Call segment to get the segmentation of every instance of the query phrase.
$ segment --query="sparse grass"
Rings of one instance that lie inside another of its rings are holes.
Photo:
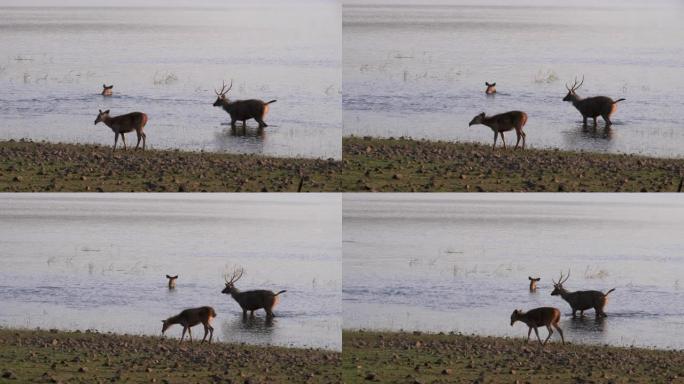
[[[110,146],[73,144],[59,144],[11,140],[0,142],[0,191],[6,192],[41,191],[169,192],[191,192],[204,191],[227,192],[273,191],[296,192],[302,182],[302,192],[338,191],[342,163],[332,160],[267,157],[263,156],[194,152],[185,152],[174,150],[118,151],[112,154]]]
[[[341,179],[342,191],[417,192],[461,192],[465,191],[496,192],[669,192],[677,191],[684,168],[684,159],[669,159],[620,154],[607,154],[566,151],[551,149],[534,149],[518,150],[498,148],[493,150],[489,145],[422,140],[345,137],[343,141],[343,173]]]
[[[199,383],[340,383],[340,353],[313,349],[301,349],[217,343],[210,344],[188,343],[179,344],[177,339],[92,333],[0,329],[0,382],[15,383],[96,383],[100,382]]]
[[[601,346],[562,344],[551,341],[542,352],[535,344],[525,345],[522,339],[436,334],[345,331],[343,337],[342,375],[345,383],[477,383],[684,383],[684,352]]]

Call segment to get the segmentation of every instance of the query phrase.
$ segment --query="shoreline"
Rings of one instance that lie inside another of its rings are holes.
[[[339,177],[342,171],[342,161],[315,159],[270,157],[247,154],[232,154],[170,150],[123,151],[118,149],[113,155],[110,146],[95,144],[75,144],[40,142],[25,140],[0,141],[0,191],[7,192],[233,192],[327,192],[339,190]]]
[[[341,186],[343,191],[352,192],[526,192],[677,192],[684,173],[684,159],[659,158],[624,154],[608,154],[547,149],[532,149],[518,150],[498,148],[493,151],[490,145],[467,143],[424,140],[348,136],[343,138],[343,172]]]
[[[258,346],[229,343],[178,343],[178,339],[149,336],[137,336],[87,331],[31,330],[0,328],[0,381],[17,382],[146,382],[169,383],[204,382],[239,383],[266,383],[281,382],[304,383],[340,383],[340,352],[315,349]]]
[[[342,376],[345,383],[391,382],[406,383],[449,383],[453,382],[482,383],[523,383],[527,382],[562,383],[649,383],[653,382],[674,383],[684,382],[684,351],[577,344],[567,343],[562,346],[556,332],[541,353],[533,333],[530,343],[525,346],[523,338],[509,338],[440,333],[361,331],[343,330]],[[542,326],[540,335],[544,340],[546,331]]]

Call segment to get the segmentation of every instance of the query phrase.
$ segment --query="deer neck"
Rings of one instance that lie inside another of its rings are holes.
[[[580,96],[576,94],[572,94],[574,95],[571,95],[571,102],[574,104],[572,105],[576,105],[584,99]]]
[[[570,297],[572,293],[568,291],[565,288],[561,288],[559,289],[560,295],[563,299],[567,301],[569,297]]]
[[[235,298],[240,295],[241,291],[235,287],[234,287],[230,289],[230,293],[233,298]]]

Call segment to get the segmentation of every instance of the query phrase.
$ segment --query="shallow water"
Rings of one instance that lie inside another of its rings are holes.
[[[190,307],[210,305],[217,311],[214,336],[217,340],[290,346],[308,346],[339,350],[341,345],[340,197],[335,195],[271,195],[267,198],[248,194],[212,195],[186,194],[170,196],[154,195],[130,195],[17,194],[0,196],[0,262],[4,266],[0,271],[0,326],[94,330],[159,335],[161,330],[161,320]],[[236,264],[243,266],[247,272],[237,285],[241,290],[256,289],[286,290],[275,310],[276,318],[268,325],[263,311],[258,311],[255,319],[243,321],[240,307],[227,295],[221,294],[224,284],[223,273]],[[179,275],[176,290],[168,291],[165,274]],[[181,327],[174,326],[166,335],[180,337]],[[194,337],[203,336],[202,326],[194,328]]]
[[[678,336],[684,323],[684,303],[681,299],[684,273],[684,247],[681,242],[681,229],[684,224],[684,200],[677,195],[510,195],[444,195],[426,194],[369,196],[360,194],[343,196],[343,327],[353,329],[413,330],[455,332],[524,337],[528,329],[520,323],[510,327],[510,314],[515,309],[528,309],[541,306],[553,306],[561,309],[566,340],[573,342],[684,348],[684,338]],[[558,297],[550,296],[553,279],[558,279],[561,270],[572,273],[565,286],[570,291],[593,289],[605,291],[616,288],[610,295],[606,310],[608,318],[595,322],[593,310],[587,311],[584,319],[572,320],[570,306]],[[537,292],[530,294],[528,276],[541,277]]]
[[[116,7],[0,8],[0,139],[19,138],[67,142],[113,144],[113,134],[105,125],[92,126],[99,109],[110,109],[113,115],[136,111],[147,112],[149,119],[146,129],[149,147],[222,152],[324,158],[340,158],[341,113],[340,76],[341,25],[340,6],[334,2],[301,0],[282,4],[278,2],[251,2],[233,3],[220,7],[159,7],[137,8]],[[227,113],[211,104],[217,99],[214,90],[232,79],[235,85],[228,96],[234,99],[277,99],[265,120],[270,126],[260,133],[254,120],[249,121],[246,129],[231,130]],[[100,96],[103,83],[114,84],[114,97]],[[128,143],[135,143],[135,134],[128,134]]]
[[[647,3],[613,1],[597,3],[572,1],[559,6],[556,2],[536,0],[513,5],[509,2],[489,1],[476,6],[455,0],[429,6],[416,1],[352,4],[345,4],[343,10],[343,108],[344,134],[421,138],[492,143],[492,130],[483,126],[468,127],[468,122],[481,111],[493,114],[513,110],[525,110],[530,118],[525,128],[528,146],[617,153],[635,153],[679,158],[684,140],[684,129],[679,115],[684,103],[684,78],[680,75],[684,62],[684,31],[681,27],[684,8],[681,2],[661,0]],[[600,117],[598,126],[583,127],[580,114],[570,103],[561,101],[567,92],[564,85],[577,77],[586,79],[578,94],[585,97],[599,95],[628,99],[619,104],[612,129],[606,130]],[[498,94],[492,98],[485,95],[485,81],[497,83]],[[507,133],[507,143],[515,143],[515,133]]]

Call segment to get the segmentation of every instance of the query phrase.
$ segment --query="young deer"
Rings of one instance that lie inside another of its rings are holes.
[[[490,84],[489,82],[485,82],[486,88],[487,86],[485,93],[488,95],[492,95],[496,93],[496,82]]]
[[[578,83],[576,78],[572,87],[566,86],[568,93],[563,99],[563,101],[571,102],[576,109],[583,115],[583,123],[586,127],[588,117],[592,117],[595,125],[597,125],[597,117],[601,116],[606,123],[606,127],[610,127],[612,124],[610,117],[617,109],[617,103],[618,103],[627,99],[622,98],[615,101],[607,96],[600,96],[585,98],[581,98],[576,92],[583,84],[584,80],[584,76],[579,84]]]
[[[277,101],[278,100],[272,100],[268,102],[255,99],[230,101],[225,95],[232,89],[232,80],[230,85],[227,89],[224,81],[220,91],[215,91],[217,98],[213,105],[216,107],[221,107],[231,116],[231,127],[235,129],[237,121],[242,121],[244,127],[246,127],[246,121],[250,119],[255,119],[259,124],[260,129],[264,128],[268,126],[263,120],[269,110],[269,105]]]
[[[529,288],[530,292],[536,292],[537,288],[537,282],[540,281],[540,278],[533,278],[528,276],[529,282],[530,280],[530,284]]]
[[[103,85],[103,89],[101,95],[106,96],[112,96],[112,91],[113,85],[108,86],[104,84]]]
[[[547,343],[553,333],[552,326],[558,331],[564,345],[564,338],[562,329],[560,328],[558,324],[560,320],[560,312],[557,308],[549,307],[539,307],[526,312],[521,311],[523,310],[514,310],[511,316],[511,326],[513,326],[516,321],[520,321],[524,323],[529,327],[526,343],[529,343],[530,335],[533,328],[534,330],[539,342],[542,347]],[[537,328],[545,325],[549,333],[545,341],[542,344]]]
[[[135,130],[137,134],[137,143],[135,149],[138,149],[141,139],[143,142],[143,151],[146,146],[146,135],[143,130],[148,120],[147,114],[140,112],[134,112],[114,117],[109,115],[110,110],[103,111],[99,109],[99,113],[95,121],[95,126],[100,122],[102,122],[108,126],[115,134],[115,139],[112,151],[113,153],[115,151],[119,135],[121,135],[124,147],[126,150],[125,134]]]
[[[495,149],[497,138],[500,133],[505,150],[506,146],[504,132],[515,129],[517,137],[517,140],[515,148],[517,149],[522,138],[522,148],[525,149],[525,141],[526,135],[523,131],[523,128],[527,121],[528,117],[526,113],[521,111],[512,111],[504,113],[488,117],[487,117],[484,112],[474,117],[469,124],[469,126],[480,124],[490,127],[494,133],[494,138],[493,149]]]
[[[178,275],[174,276],[166,275],[166,277],[168,280],[168,289],[175,289],[176,285],[176,281],[178,277]]]
[[[554,289],[550,295],[555,296],[559,295],[572,307],[573,317],[576,317],[576,311],[580,310],[580,317],[584,316],[583,311],[593,308],[595,311],[596,318],[603,317],[607,317],[604,311],[604,308],[607,303],[607,296],[616,289],[614,288],[605,293],[595,290],[570,292],[563,288],[562,284],[566,282],[570,275],[570,271],[569,270],[567,275],[564,280],[562,271],[561,273],[559,281],[552,280],[554,285]]]
[[[255,309],[256,310],[264,308],[268,318],[274,318],[273,309],[279,302],[279,295],[287,291],[285,289],[275,293],[269,290],[255,290],[242,292],[235,287],[234,285],[242,276],[244,272],[243,268],[239,268],[234,270],[229,280],[225,275],[225,287],[222,291],[223,294],[230,294],[235,301],[240,305],[243,311],[243,316],[246,316],[248,310],[253,317]]]
[[[179,343],[183,341],[186,331],[188,332],[190,340],[192,343],[191,327],[196,325],[202,323],[204,327],[204,336],[201,342],[205,342],[208,333],[210,334],[209,343],[211,343],[214,328],[210,324],[216,316],[215,310],[211,307],[207,306],[197,308],[193,308],[184,310],[177,315],[162,321],[163,325],[162,330],[162,336],[171,325],[178,324],[183,326],[182,336]]]

